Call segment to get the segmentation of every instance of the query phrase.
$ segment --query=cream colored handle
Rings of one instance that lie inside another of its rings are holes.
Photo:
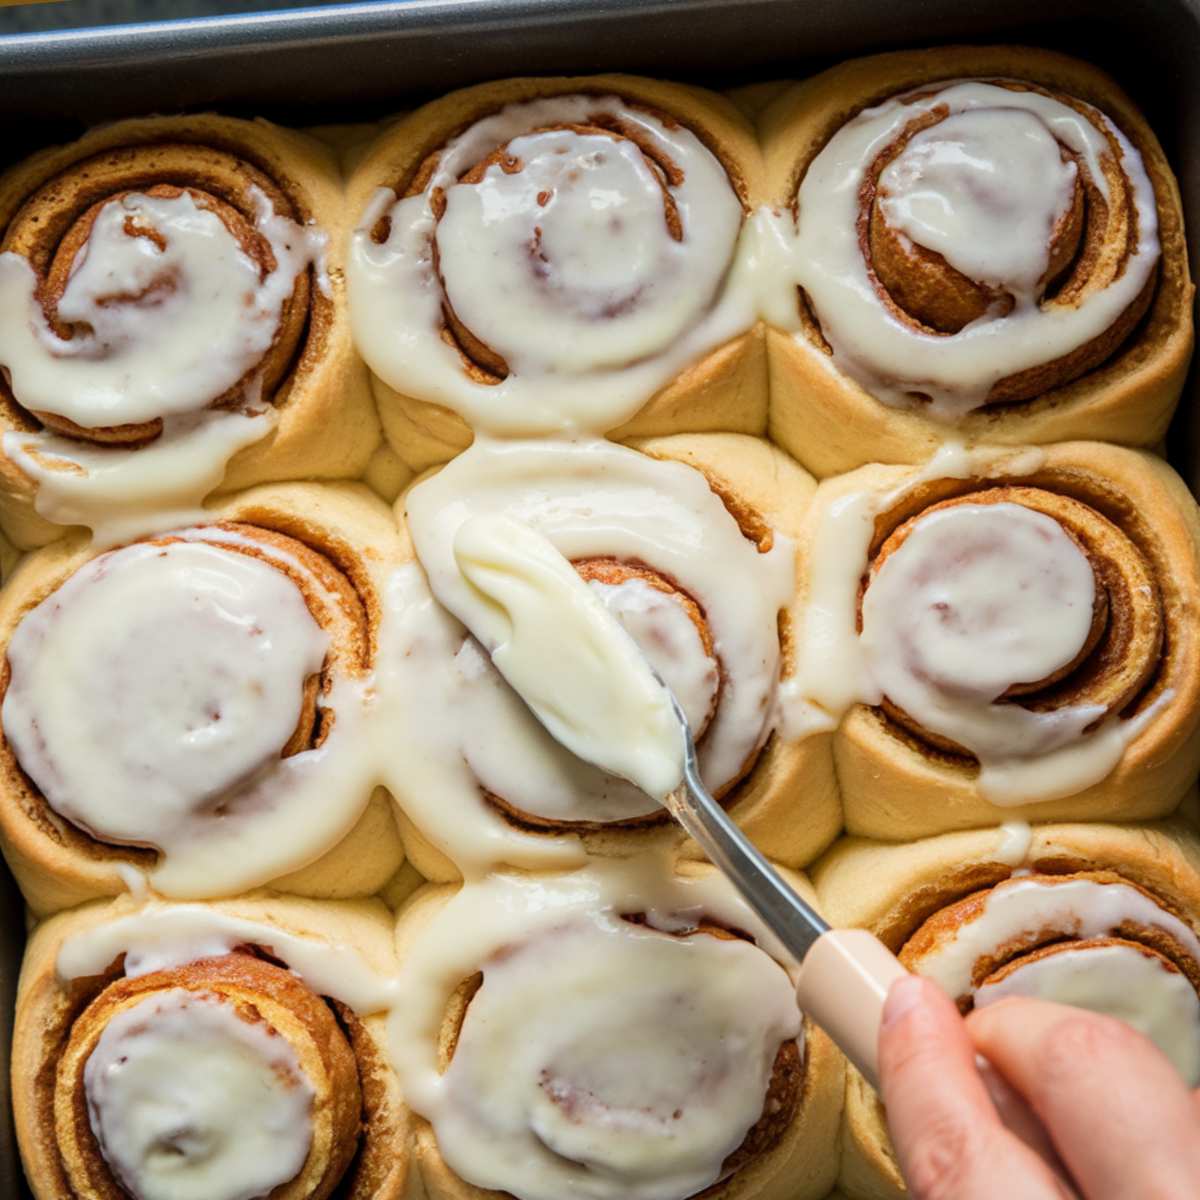
[[[826,931],[809,949],[799,969],[796,989],[800,1006],[837,1044],[873,1087],[878,1088],[878,1041],[885,999],[892,984],[908,973],[899,961],[876,937],[866,930],[851,929]]]
[[[798,972],[797,993],[800,1006],[836,1043],[875,1089],[879,1087],[878,1040],[885,1000],[893,983],[908,971],[884,944],[867,930],[832,930],[822,935],[809,950]],[[1036,1152],[1061,1175],[1066,1176],[1047,1134],[1027,1105],[986,1060],[977,1055],[976,1066],[1004,1125]]]

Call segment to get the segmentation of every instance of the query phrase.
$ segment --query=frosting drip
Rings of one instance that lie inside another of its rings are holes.
[[[34,509],[47,520],[62,526],[80,525],[92,529],[95,548],[106,548],[133,538],[205,519],[201,501],[221,484],[228,461],[239,450],[264,438],[276,422],[273,408],[254,413],[217,410],[164,418],[162,434],[152,442],[133,448],[95,446],[54,434],[5,431],[2,442],[4,455],[37,484]]]
[[[66,982],[101,975],[122,956],[125,977],[133,978],[228,954],[243,946],[259,946],[281,961],[317,995],[334,997],[362,1016],[385,1010],[391,1005],[397,985],[374,970],[356,947],[323,941],[284,930],[277,925],[228,914],[211,905],[171,904],[152,900],[137,911],[72,934],[61,944],[56,963],[57,977]]]
[[[433,1123],[440,1152],[454,1172],[475,1186],[501,1189],[523,1200],[554,1200],[566,1194],[628,1200],[672,1200],[701,1191],[722,1176],[722,1165],[762,1115],[776,1054],[801,1031],[793,990],[786,973],[755,943],[701,933],[676,937],[705,919],[756,930],[757,924],[722,879],[671,880],[655,865],[620,864],[534,881],[502,875],[464,889],[441,909],[405,953],[408,967],[392,1019],[393,1053],[407,1099]],[[440,1070],[437,1051],[449,1001],[464,980],[481,969],[482,985],[469,1000],[448,1064]],[[622,918],[626,912],[645,912],[646,926]]]
[[[1083,111],[1040,91],[970,80],[887,100],[843,124],[809,166],[797,195],[798,221],[792,245],[776,267],[805,292],[839,368],[886,404],[908,407],[919,400],[933,417],[950,422],[985,404],[998,382],[1062,359],[1106,333],[1141,298],[1161,253],[1154,190],[1137,150],[1111,121],[1094,109]],[[902,238],[931,249],[971,279],[996,284],[1000,302],[955,332],[939,332],[907,317],[886,294],[867,259],[860,209],[871,166],[915,125],[907,146],[882,170],[880,208]],[[1115,196],[1127,197],[1132,211],[1127,255],[1103,277],[1061,303],[1044,297],[1048,266],[1046,224],[1056,228],[1068,205],[1074,175],[1103,213],[1115,212]],[[791,327],[800,324],[793,305]]]
[[[383,188],[364,211],[352,242],[347,272],[354,338],[373,371],[396,390],[452,408],[479,431],[521,436],[563,429],[599,432],[621,423],[695,358],[750,328],[756,315],[752,287],[736,267],[743,209],[718,159],[686,128],[614,98],[573,95],[514,104],[476,122],[442,149],[421,193],[400,198]],[[442,338],[444,326],[453,332],[462,350]],[[388,226],[384,241],[375,240],[381,220]]]
[[[248,1020],[231,1005],[214,996],[173,989],[150,997],[117,1013],[103,1030],[87,1062],[84,1075],[89,1118],[104,1157],[134,1200],[254,1200],[295,1177],[304,1165],[312,1140],[310,1110],[315,1092],[290,1045],[271,1028]]]

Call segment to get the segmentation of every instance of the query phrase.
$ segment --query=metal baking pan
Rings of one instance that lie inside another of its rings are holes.
[[[238,115],[264,115],[292,125],[377,117],[435,94],[474,82],[517,74],[551,74],[619,70],[683,79],[718,87],[771,78],[798,78],[840,59],[884,49],[972,40],[1046,45],[1092,61],[1112,72],[1139,103],[1163,143],[1182,185],[1193,264],[1200,259],[1200,0],[1063,0],[1051,6],[1036,0],[925,0],[919,5],[897,6],[884,0],[373,0],[365,3],[0,37],[0,160],[6,163],[41,145],[77,136],[87,124],[129,115],[212,108]],[[9,915],[0,927],[0,1200],[27,1198],[8,1118],[8,1047],[24,923],[13,883],[0,871],[0,905]],[[1169,442],[1172,460],[1196,486],[1200,479],[1200,422],[1194,415],[1200,380],[1193,369]]]

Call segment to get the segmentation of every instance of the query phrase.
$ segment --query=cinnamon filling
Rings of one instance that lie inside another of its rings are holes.
[[[66,341],[93,333],[87,324],[62,319],[57,308],[72,277],[86,258],[95,222],[103,210],[138,194],[167,201],[188,195],[199,210],[214,213],[246,258],[257,266],[262,279],[278,266],[269,242],[256,227],[256,193],[270,203],[273,212],[303,222],[304,216],[276,180],[232,150],[172,142],[116,148],[75,164],[31,194],[4,232],[0,252],[12,251],[26,259],[38,279],[38,297],[52,332]],[[212,409],[241,409],[261,398],[278,401],[310,340],[321,337],[330,317],[328,299],[313,290],[308,270],[298,273],[290,295],[283,301],[273,339],[261,358],[235,384],[209,400]],[[0,395],[17,426],[42,427],[79,440],[102,445],[135,446],[152,440],[162,433],[162,418],[88,428],[61,414],[27,408],[0,371]],[[97,300],[102,308],[150,308],[188,284],[167,271],[136,291],[118,290]],[[129,216],[122,231],[128,239],[146,239],[161,251],[165,246],[164,233]]]
[[[73,1193],[115,1200],[154,1192],[161,1162],[167,1161],[182,1187],[192,1183],[186,1171],[205,1172],[219,1158],[218,1176],[204,1186],[237,1188],[239,1180],[225,1176],[238,1162],[238,1142],[245,1132],[223,1120],[217,1094],[207,1109],[193,1092],[178,1093],[170,1070],[161,1075],[161,1090],[149,1096],[100,1090],[97,1070],[126,1071],[126,1055],[172,1054],[187,1046],[168,1022],[187,1028],[194,1010],[209,1021],[217,1017],[266,1060],[280,1096],[312,1131],[278,1129],[281,1140],[297,1134],[307,1148],[297,1169],[270,1191],[281,1200],[323,1200],[333,1194],[365,1198],[380,1166],[369,1158],[367,1143],[381,1118],[375,1076],[382,1066],[374,1057],[358,1058],[368,1039],[355,1017],[317,996],[289,971],[253,947],[132,978],[113,973],[75,982],[47,1036],[45,1064],[38,1088],[43,1135],[56,1141],[58,1166]],[[139,1163],[120,1162],[121,1149],[154,1135],[157,1129],[141,1126],[149,1119],[168,1140]],[[119,1059],[103,1048],[120,1028],[123,1036]],[[120,1095],[139,1100],[134,1108],[118,1105]],[[207,1076],[203,1087],[219,1086],[220,1076]],[[236,1110],[239,1097],[230,1096],[230,1111]],[[102,1140],[99,1130],[109,1130],[110,1144]],[[111,1137],[114,1131],[132,1135],[132,1139]]]
[[[672,160],[665,149],[646,136],[638,127],[615,114],[598,111],[590,115],[585,123],[564,122],[538,125],[521,136],[562,130],[582,137],[597,137],[634,144],[661,188],[664,225],[670,238],[679,243],[684,238],[683,222],[671,189],[684,183],[684,169]],[[443,276],[436,237],[432,241],[434,267],[442,286],[443,338],[458,350],[468,375],[479,383],[496,384],[507,378],[511,369],[503,356],[478,335],[456,314]],[[458,185],[478,185],[493,167],[509,175],[520,173],[524,164],[507,144],[496,147],[458,175]],[[407,197],[422,193],[436,170],[442,151],[437,150],[424,160],[401,195]],[[536,225],[527,247],[529,271],[535,276],[545,275],[548,264],[541,229]],[[443,187],[433,187],[429,200],[435,219],[441,221],[446,211],[446,194]],[[537,208],[546,209],[555,199],[553,190],[541,190],[536,197]],[[387,237],[387,221],[382,221],[373,234],[377,242]],[[653,115],[669,124],[665,115],[653,111]]]
[[[876,543],[868,573],[860,587],[858,621],[862,629],[864,600],[885,564],[905,545],[911,534],[934,514],[966,506],[1016,505],[1051,518],[1088,562],[1093,580],[1090,623],[1079,647],[1065,662],[1034,679],[1012,679],[994,703],[1018,705],[1032,712],[1049,714],[1072,707],[1095,706],[1094,727],[1107,715],[1127,713],[1145,693],[1159,669],[1165,632],[1161,600],[1151,567],[1133,540],[1115,523],[1081,499],[1042,487],[1006,485],[967,491],[933,503],[908,505],[903,512],[883,515],[877,524]],[[885,693],[879,710],[907,736],[945,754],[970,758],[970,751],[920,720]],[[949,580],[968,564],[948,551],[946,558],[929,562],[927,569]],[[961,681],[935,678],[928,682],[940,694],[951,697]],[[1003,622],[1006,615],[1000,611],[991,618]]]

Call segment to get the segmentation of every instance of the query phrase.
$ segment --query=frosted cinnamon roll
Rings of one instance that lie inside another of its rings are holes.
[[[816,868],[815,881],[826,916],[835,924],[864,926],[876,932],[911,969],[937,981],[965,1012],[1009,996],[1038,997],[1111,1015],[1128,1022],[1159,1045],[1191,1087],[1200,1082],[1200,848],[1193,826],[1180,819],[1153,826],[1053,825],[1026,828],[1022,838],[991,830],[947,835],[898,847],[851,838],[841,842]],[[848,1085],[842,1186],[850,1196],[890,1197],[905,1194],[877,1097],[854,1072]]]
[[[272,900],[218,905],[95,905],[52,919],[36,932],[26,954],[14,1040],[14,1108],[22,1157],[37,1200],[72,1200],[76,1197],[128,1197],[132,1200],[229,1200],[266,1195],[293,1200],[386,1200],[408,1194],[409,1125],[387,1057],[384,1023],[394,965],[389,914],[377,901],[346,904]]]
[[[714,429],[761,433],[765,426],[765,359],[738,239],[759,185],[759,152],[748,122],[723,98],[701,90],[621,75],[555,79],[515,79],[463,90],[424,107],[387,130],[353,172],[348,199],[357,222],[348,262],[352,322],[359,348],[372,369],[385,430],[397,453],[417,469],[446,459],[470,442],[470,429],[512,436],[564,430],[642,435]]]
[[[1071,443],[1022,454],[951,450],[920,469],[871,466],[820,485],[803,539],[808,575],[797,671],[787,703],[795,733],[836,727],[834,751],[849,832],[898,840],[1008,819],[1133,819],[1166,815],[1174,808],[1195,776],[1200,697],[1193,610],[1200,592],[1200,527],[1194,502],[1174,472],[1148,454],[1090,443]]]
[[[41,153],[0,179],[0,421],[5,429],[0,518],[21,545],[49,541],[58,525],[88,524],[109,543],[175,523],[213,490],[290,477],[335,477],[359,474],[379,439],[365,372],[352,347],[342,289],[340,181],[332,155],[315,140],[263,123],[209,116],[128,120],[96,130],[74,144]]]
[[[951,423],[968,437],[1003,443],[1042,443],[1084,437],[1149,447],[1161,440],[1181,388],[1192,344],[1191,296],[1178,187],[1160,146],[1140,114],[1110,79],[1089,65],[1037,49],[960,47],[878,56],[838,67],[790,90],[768,107],[761,120],[770,194],[778,209],[780,288],[771,319],[781,327],[769,335],[773,437],[822,477],[867,461],[914,462],[927,455]]]
[[[380,616],[375,568],[362,546],[384,552],[396,539],[387,509],[358,485],[297,484],[248,491],[215,511],[207,522],[96,555],[73,538],[32,554],[5,591],[0,621],[5,649],[0,712],[0,833],[30,904],[40,912],[146,884],[167,895],[193,897],[230,894],[268,881],[320,895],[362,895],[383,886],[402,858],[385,795],[377,795],[364,718]]]
[[[462,889],[430,888],[416,895],[398,923],[401,980],[391,1023],[393,1054],[407,1103],[417,1113],[416,1158],[430,1200],[507,1194],[522,1200],[554,1200],[565,1195],[676,1200],[696,1196],[824,1198],[835,1170],[841,1063],[825,1036],[804,1021],[769,938],[724,882],[704,868],[671,878],[656,859],[651,865],[611,864],[565,875],[497,875]]]
[[[399,675],[398,690],[416,698],[405,721],[424,762],[391,783],[406,817],[408,850],[424,873],[434,878],[455,878],[446,858],[467,871],[500,861],[524,867],[574,861],[582,843],[592,853],[628,852],[631,846],[678,836],[656,801],[629,783],[578,760],[550,737],[494,668],[486,652],[464,629],[477,598],[453,558],[454,532],[475,513],[504,513],[538,530],[571,562],[672,687],[692,722],[705,780],[730,811],[772,855],[789,864],[808,862],[835,835],[839,813],[826,740],[793,747],[774,737],[776,687],[786,669],[797,570],[790,538],[811,495],[811,480],[783,455],[756,439],[725,435],[684,435],[641,443],[638,451],[606,442],[479,442],[431,478],[414,486],[402,501],[414,547],[433,594],[444,608],[407,602],[383,656]]]

